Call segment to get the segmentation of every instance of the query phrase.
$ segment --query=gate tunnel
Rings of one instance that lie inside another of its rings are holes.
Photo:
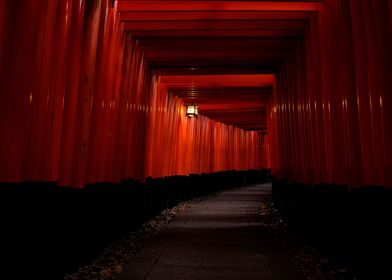
[[[94,247],[100,236],[111,239],[183,200],[231,187],[272,180],[274,202],[289,224],[333,247],[356,267],[385,267],[383,261],[373,257],[382,249],[390,248],[389,234],[392,215],[392,87],[389,68],[392,63],[392,2],[377,0],[349,1],[328,0],[310,1],[225,1],[57,0],[0,0],[0,180],[1,220],[10,235],[2,239],[6,244],[10,237],[17,238],[12,227],[16,225],[37,234],[22,246],[29,246],[35,238],[54,245],[67,259],[78,258],[75,250],[81,243]],[[199,104],[199,118],[186,118],[184,104]],[[59,226],[57,233],[44,230],[49,224]],[[375,272],[369,268],[364,277]],[[377,262],[368,263],[370,255]]]

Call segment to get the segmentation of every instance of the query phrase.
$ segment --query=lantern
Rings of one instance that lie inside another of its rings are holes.
[[[198,117],[198,105],[192,104],[188,105],[186,105],[186,116],[189,118]]]

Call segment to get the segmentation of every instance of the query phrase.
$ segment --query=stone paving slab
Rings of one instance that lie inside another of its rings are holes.
[[[130,262],[118,279],[122,280],[139,279],[260,279],[301,279],[300,275],[295,269],[290,260],[290,256],[281,245],[271,229],[263,224],[258,213],[260,202],[265,195],[270,195],[270,185],[257,185],[224,192],[210,199],[194,205],[182,213],[171,222],[166,230],[153,237],[150,241]]]

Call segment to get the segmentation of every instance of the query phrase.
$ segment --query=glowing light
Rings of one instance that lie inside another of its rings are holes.
[[[186,116],[189,118],[198,117],[198,105],[192,104],[188,105],[186,105]]]

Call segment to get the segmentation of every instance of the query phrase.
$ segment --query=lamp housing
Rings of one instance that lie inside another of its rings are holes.
[[[186,105],[186,116],[189,118],[198,117],[198,112],[199,106],[194,104],[190,104]]]

